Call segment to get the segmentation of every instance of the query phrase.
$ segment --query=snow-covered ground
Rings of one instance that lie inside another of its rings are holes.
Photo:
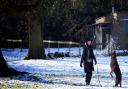
[[[23,60],[23,59],[26,55],[28,50],[26,49],[2,49],[2,51],[6,60],[7,60],[9,65],[17,70],[21,71],[25,71],[30,73],[32,74],[21,76],[16,76],[9,78],[0,78],[0,89],[2,88],[5,89],[128,89],[128,56],[120,56],[117,58],[122,72],[122,78],[123,76],[122,83],[122,87],[117,88],[113,87],[114,83],[114,79],[111,78],[109,73],[110,71],[110,65],[109,67],[110,61],[110,57],[99,56],[99,55],[107,53],[107,50],[95,50],[96,57],[97,59],[98,65],[95,65],[95,70],[93,73],[93,77],[90,86],[86,86],[85,81],[83,68],[80,68],[80,57],[67,57],[49,60]],[[72,48],[71,50],[71,54],[74,55],[79,53],[79,48]],[[67,52],[68,50],[68,48],[63,48],[59,50],[59,52]],[[57,48],[52,48],[54,49],[50,49],[50,52],[54,52],[58,51]],[[46,53],[48,53],[48,49],[45,49]],[[100,86],[101,84],[102,86],[102,87]],[[82,49],[81,52],[82,54]]]

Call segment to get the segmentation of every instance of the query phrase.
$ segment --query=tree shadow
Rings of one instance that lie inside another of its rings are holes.
[[[69,76],[71,75],[67,75],[63,76],[62,74],[62,76],[60,75],[58,76],[48,75],[52,77],[48,79],[43,75],[37,74],[33,74],[29,73],[27,74],[23,74],[15,76],[9,76],[10,79],[24,81],[28,81],[38,83],[44,84],[55,85],[67,85],[74,86],[78,86],[83,87],[81,86],[94,87],[104,87],[102,88],[107,87],[113,87],[111,86],[101,86],[98,84],[92,84],[88,86],[85,84],[87,83],[81,82],[82,83],[74,81],[73,82],[65,80],[62,80],[61,82],[61,77],[71,77]],[[56,77],[59,79],[57,80],[55,80],[51,78]],[[124,87],[120,87],[123,88],[128,88],[127,86],[122,86]],[[70,76],[72,77],[79,77],[81,76]]]
[[[45,78],[45,77],[41,75],[28,73],[29,74],[23,74],[12,76],[8,76],[9,79],[10,78],[12,80],[27,81],[38,83],[47,84],[53,85],[57,84],[64,85],[79,86],[86,86],[86,84],[78,83],[71,82],[64,80],[66,81],[57,81],[50,79],[50,80]],[[1,77],[3,78],[7,78],[8,77]],[[63,76],[60,76],[57,78],[61,77]]]

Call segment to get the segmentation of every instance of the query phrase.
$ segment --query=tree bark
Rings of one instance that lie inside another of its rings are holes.
[[[6,71],[4,69],[8,68],[7,65],[7,64],[3,56],[1,49],[0,50],[0,71]]]
[[[9,76],[23,74],[25,74],[25,72],[20,72],[15,70],[15,69],[8,67],[8,65],[6,61],[3,56],[1,49],[1,44],[0,45],[0,76],[4,77]],[[3,43],[1,41],[1,36],[0,38],[0,43]]]
[[[29,27],[29,46],[28,59],[44,59],[45,58],[44,53],[43,38],[42,32],[43,34],[42,27],[43,22],[42,24],[41,21],[40,16],[34,15],[27,18],[30,18],[28,19]]]
[[[30,12],[29,13],[28,17],[27,15],[28,19],[28,23],[29,37],[29,46],[28,59],[45,59],[45,54],[43,42],[43,14],[42,16],[43,12],[42,14],[43,10],[43,6],[42,8],[43,4],[43,0],[41,0],[38,2],[38,6],[37,9],[34,9]]]
[[[3,32],[1,32],[5,29],[2,28],[2,22],[3,22],[2,18],[6,18],[4,16],[6,15],[3,15],[5,14],[1,15],[0,20],[0,76],[5,77],[15,75],[24,74],[28,74],[25,72],[20,72],[8,66],[8,65],[4,57],[3,56],[1,48],[2,46],[3,41],[1,40],[2,38]],[[0,14],[2,14],[1,12]]]
[[[2,32],[0,30],[0,76],[4,76],[8,74],[9,70],[8,72],[9,69],[7,64],[3,56],[1,49],[1,45],[2,41],[1,38]],[[1,22],[1,17],[0,19],[0,24]],[[0,27],[1,27],[1,26],[0,25]]]

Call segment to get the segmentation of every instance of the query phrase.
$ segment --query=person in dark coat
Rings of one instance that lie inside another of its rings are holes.
[[[92,77],[92,71],[94,71],[93,60],[95,61],[95,64],[97,64],[96,58],[94,54],[92,46],[92,42],[90,38],[88,38],[85,40],[85,44],[83,48],[83,53],[81,58],[80,67],[83,67],[84,65],[84,71],[86,74],[86,78],[85,79],[86,85],[89,85]]]

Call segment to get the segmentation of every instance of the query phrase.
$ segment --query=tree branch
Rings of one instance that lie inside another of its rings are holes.
[[[15,10],[20,12],[23,11],[31,11],[35,9],[38,9],[39,5],[40,7],[41,5],[43,1],[44,0],[38,0],[34,3],[36,4],[32,4],[32,2],[30,5],[30,2],[24,3],[19,4],[19,5],[16,3],[10,0],[7,0],[11,8],[15,9]]]

